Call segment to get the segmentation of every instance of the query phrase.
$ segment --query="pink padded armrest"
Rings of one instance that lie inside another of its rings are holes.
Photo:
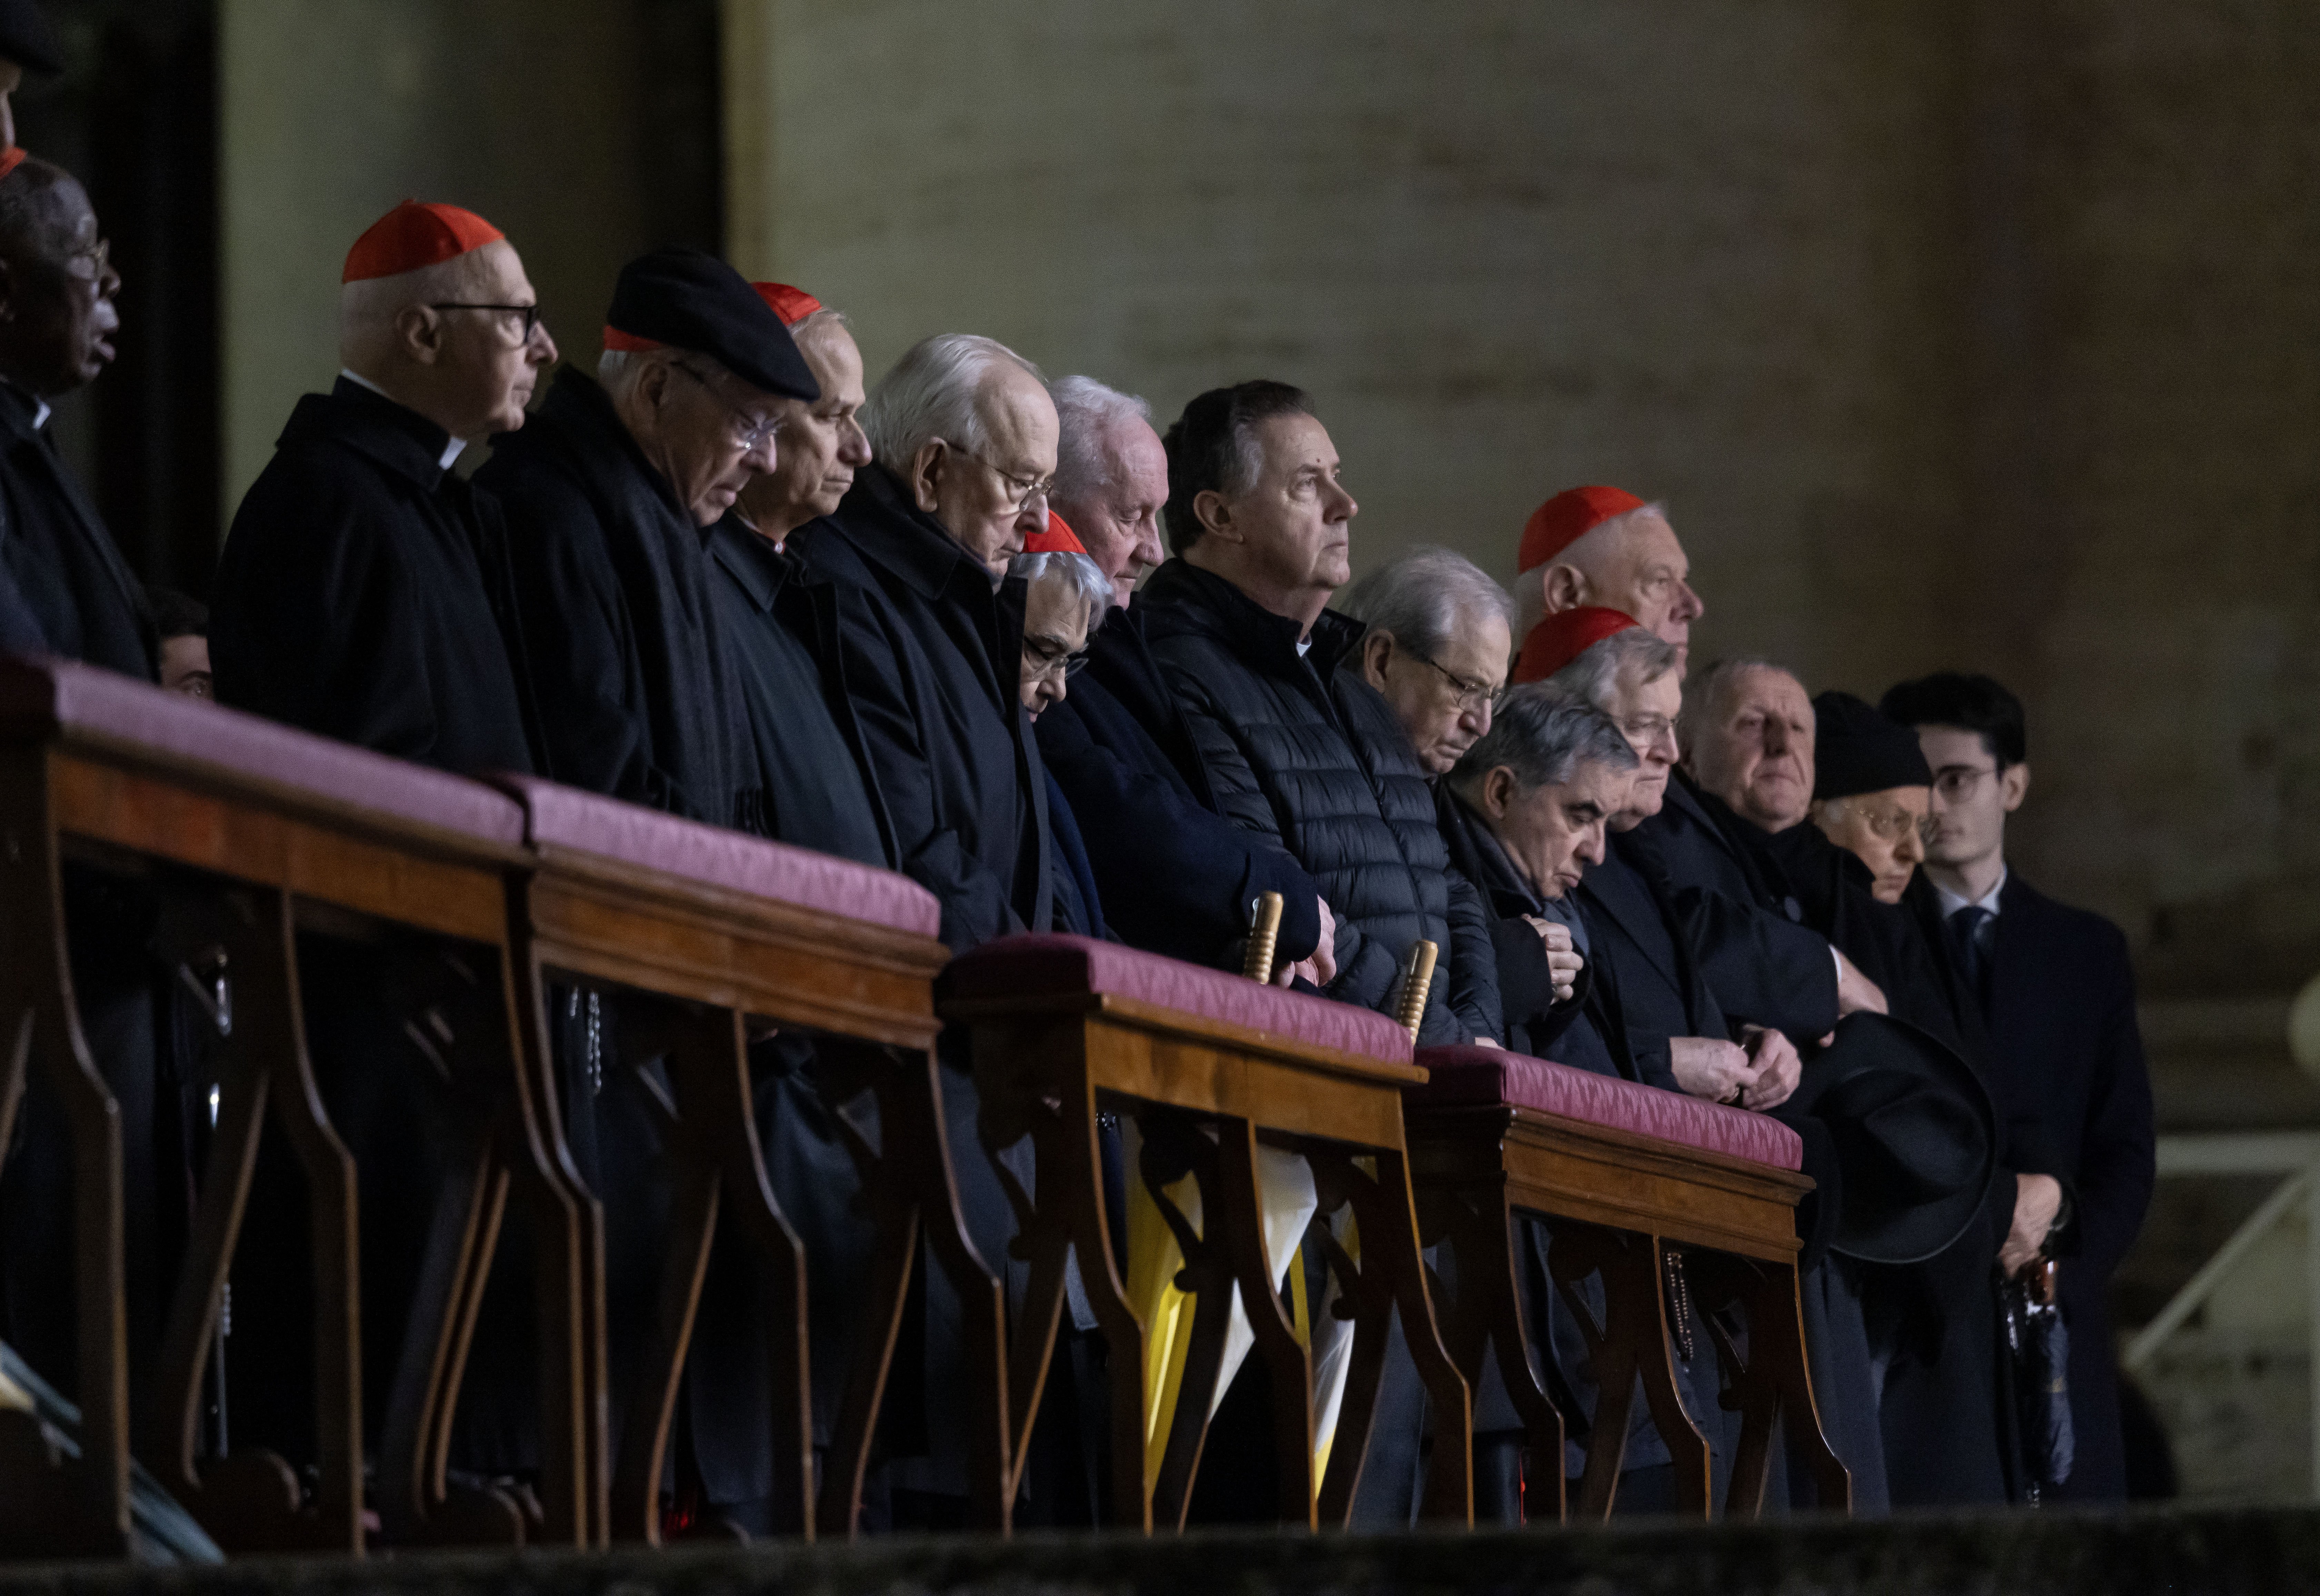
[[[1428,1083],[1407,1089],[1409,1101],[1427,1107],[1506,1103],[1790,1170],[1801,1168],[1802,1145],[1797,1132],[1767,1115],[1706,1102],[1672,1092],[1505,1051],[1455,1046],[1422,1048],[1416,1060],[1431,1072]]]
[[[951,961],[938,993],[942,1002],[1091,993],[1131,999],[1350,1054],[1406,1064],[1412,1055],[1408,1033],[1388,1018],[1365,1009],[1265,985],[1253,980],[1092,939],[1065,935],[1023,934],[995,939]]]
[[[520,798],[529,817],[529,840],[535,846],[555,846],[594,854],[707,884],[723,887],[927,937],[937,935],[940,905],[930,893],[898,873],[673,816],[531,776],[503,775],[491,778]]]
[[[260,777],[352,806],[508,846],[522,842],[522,812],[515,803],[488,785],[303,731],[100,668],[54,658],[0,655],[0,737],[23,739],[66,730],[135,745],[240,775]]]

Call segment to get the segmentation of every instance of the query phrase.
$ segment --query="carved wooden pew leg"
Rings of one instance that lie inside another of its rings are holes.
[[[1053,1135],[1053,1163],[1043,1149],[1039,1165],[1043,1186],[1052,1167],[1064,1192],[1074,1195],[1063,1212],[1088,1299],[1106,1342],[1110,1403],[1114,1527],[1149,1532],[1153,1522],[1144,1443],[1145,1383],[1145,1329],[1128,1296],[1123,1259],[1114,1254],[1106,1205],[1099,1142],[1098,1103],[1083,1071],[1076,1077]]]
[[[1226,1118],[1219,1123],[1219,1203],[1208,1208],[1210,1234],[1220,1232],[1227,1260],[1255,1338],[1255,1352],[1264,1358],[1270,1377],[1279,1521],[1311,1528],[1315,1526],[1314,1423],[1310,1357],[1281,1304],[1281,1272],[1274,1265],[1266,1238],[1263,1192],[1259,1182],[1255,1129],[1249,1120]]]
[[[1776,1417],[1806,1457],[1822,1509],[1851,1512],[1851,1475],[1825,1437],[1812,1392],[1803,1339],[1797,1272],[1792,1265],[1697,1251],[1688,1255],[1697,1292],[1707,1292],[1700,1300],[1740,1303],[1747,1316],[1748,1354],[1745,1361],[1720,1329],[1716,1331],[1718,1354],[1735,1404],[1744,1415],[1743,1437],[1735,1453],[1726,1500],[1726,1516],[1757,1517],[1763,1509]]]
[[[1578,1287],[1590,1274],[1606,1275],[1607,1320],[1618,1309],[1609,1306],[1609,1274],[1621,1245],[1618,1237],[1592,1226],[1565,1221],[1555,1225],[1548,1259],[1553,1283],[1581,1328],[1597,1387],[1576,1516],[1582,1521],[1603,1521],[1611,1516],[1623,1463],[1637,1377],[1632,1342],[1609,1335],[1608,1324],[1598,1323]]]
[[[1442,1344],[1426,1288],[1426,1270],[1419,1247],[1405,1156],[1397,1150],[1380,1149],[1375,1155],[1375,1180],[1357,1180],[1352,1190],[1364,1242],[1364,1268],[1381,1268],[1401,1319],[1405,1338],[1431,1401],[1436,1437],[1422,1514],[1428,1519],[1471,1525],[1473,1519],[1473,1445],[1471,1390]]]
[[[1443,1335],[1471,1392],[1481,1390],[1485,1340],[1489,1343],[1510,1401],[1524,1426],[1530,1462],[1525,1486],[1526,1516],[1562,1520],[1567,1516],[1563,1461],[1565,1435],[1563,1413],[1543,1387],[1531,1360],[1520,1301],[1515,1215],[1501,1187],[1488,1200],[1471,1192],[1449,1192],[1430,1201],[1425,1211],[1432,1217],[1424,1234],[1438,1233],[1452,1251],[1459,1290],[1454,1301],[1436,1290],[1430,1292]]]
[[[1679,1512],[1708,1517],[1710,1511],[1711,1455],[1707,1440],[1690,1416],[1679,1388],[1666,1319],[1663,1253],[1656,1235],[1630,1234],[1609,1252],[1603,1271],[1608,1309],[1606,1339],[1626,1349],[1627,1364],[1638,1380],[1656,1428],[1671,1455],[1674,1474],[1674,1497]]]
[[[356,1166],[329,1121],[304,1046],[293,908],[285,893],[235,892],[216,921],[234,975],[240,1021],[227,1041],[220,1116],[188,1255],[165,1332],[148,1453],[170,1489],[228,1550],[362,1550],[363,1443]],[[268,1109],[290,1144],[305,1181],[314,1285],[313,1320],[318,1483],[311,1509],[301,1512],[296,1480],[283,1461],[267,1453],[238,1454],[196,1473],[193,1457],[205,1372]]]
[[[1183,1261],[1174,1284],[1192,1298],[1192,1318],[1158,1475],[1154,1484],[1151,1514],[1154,1524],[1180,1530],[1184,1527],[1219,1381],[1235,1284],[1219,1229],[1221,1202],[1217,1148],[1192,1120],[1178,1113],[1158,1110],[1141,1115],[1142,1154],[1138,1171],[1176,1242]],[[1167,1191],[1188,1173],[1193,1175],[1201,1197],[1204,1235],[1197,1234]],[[1142,1435],[1143,1416],[1139,1410],[1137,1434]]]
[[[5,1156],[32,1056],[64,1108],[71,1149],[77,1364],[82,1455],[66,1495],[78,1523],[51,1522],[59,1548],[112,1553],[126,1550],[129,1524],[129,1411],[122,1146],[118,1108],[88,1052],[73,997],[62,892],[44,765],[35,757],[20,763],[0,786],[0,901],[10,906],[0,920],[0,1159]],[[34,1467],[40,1448],[28,1444],[11,1466]]]

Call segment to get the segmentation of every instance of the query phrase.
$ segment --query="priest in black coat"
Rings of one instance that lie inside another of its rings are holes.
[[[956,953],[1007,932],[1051,929],[1054,897],[1046,775],[1020,692],[1022,600],[1001,601],[1002,575],[1029,536],[1045,528],[1056,448],[1056,411],[1036,370],[1003,345],[974,335],[942,334],[914,346],[871,394],[863,415],[874,460],[859,471],[835,512],[794,533],[809,570],[838,585],[839,653],[870,754],[873,777],[893,822],[900,869],[936,895],[942,907],[939,936]],[[941,1270],[927,1273],[922,1348],[899,1352],[893,1407],[900,1428],[893,1478],[896,1522],[933,1527],[956,1521],[966,1489],[961,1402],[959,1304]],[[985,1265],[1022,1286],[1021,1266],[1008,1258],[1015,1220],[978,1134],[978,1104],[963,1034],[947,1030],[938,1052],[945,1114],[966,1225]],[[922,1414],[924,1437],[907,1433]]]
[[[569,784],[699,821],[764,832],[763,790],[753,773],[746,712],[712,608],[705,537],[754,476],[773,468],[783,402],[814,399],[820,389],[777,316],[728,265],[698,250],[669,247],[641,256],[621,269],[607,319],[601,384],[566,367],[525,429],[498,440],[476,485],[500,496],[508,522],[519,612],[552,769]]]
[[[816,401],[785,401],[774,470],[751,479],[735,507],[710,533],[711,597],[740,689],[768,834],[778,840],[889,869],[896,863],[893,825],[877,789],[838,646],[839,608],[851,596],[832,581],[805,569],[792,540],[799,526],[834,509],[868,451],[855,413],[863,402],[861,360],[841,317],[802,292],[776,284],[751,285],[784,322],[821,391]],[[827,1447],[858,1344],[874,1234],[858,1174],[819,1084],[816,1040],[791,1029],[750,1048],[757,1126],[769,1179],[783,1213],[807,1249],[809,1338],[816,1446]],[[752,1534],[772,1528],[773,1438],[762,1419],[767,1355],[754,1263],[733,1239],[720,1232],[706,1278],[689,1362],[690,1434],[710,1512]]]
[[[1826,692],[1811,701],[1816,728],[1813,798],[1806,821],[1772,833],[1738,826],[1733,835],[1793,888],[1807,922],[1828,936],[1885,993],[1891,1012],[1946,1044],[1989,1083],[1988,1056],[1980,1024],[1953,1003],[1914,920],[1899,903],[1917,861],[1930,774],[1909,732],[1851,694]],[[2002,1097],[1998,1102],[2001,1176],[1962,1235],[1938,1255],[1912,1265],[1855,1265],[1870,1338],[1884,1372],[1880,1406],[1889,1488],[1895,1506],[1999,1504],[2018,1495],[2011,1370],[2005,1359],[1995,1266],[2011,1211],[2013,1181],[2003,1175],[2017,1154]]]
[[[330,394],[304,395],[234,518],[216,575],[211,630],[212,664],[221,701],[316,733],[452,772],[551,770],[539,747],[513,603],[505,527],[495,498],[471,487],[450,469],[469,442],[521,429],[539,373],[557,357],[518,254],[496,230],[465,210],[405,202],[367,234],[350,257],[341,294],[341,370]]]
[[[317,734],[455,773],[548,773],[514,612],[503,522],[495,502],[450,469],[468,443],[522,427],[538,374],[557,357],[518,253],[494,225],[459,207],[404,201],[365,231],[349,252],[340,288],[340,371],[331,393],[304,394],[234,517],[215,582],[209,639],[220,700]],[[407,999],[391,998],[380,949],[309,934],[298,945],[309,1043],[334,1127],[356,1156],[361,1181],[366,1372],[372,1436],[383,1437],[399,1352],[425,1347],[427,1326],[407,1350],[404,1319],[446,1176],[435,1069],[405,1037]],[[227,1343],[234,1435],[304,1456],[311,1336],[304,1330],[299,1174],[270,1140],[261,1156],[236,1280],[249,1310]],[[456,1454],[462,1465],[510,1468],[529,1462],[530,1344],[521,1312],[491,1306],[479,1325],[467,1375],[468,1426]],[[524,1242],[512,1226],[494,1280],[494,1302],[519,1293]],[[440,966],[421,963],[418,981],[433,982]]]
[[[63,169],[12,148],[0,156],[0,646],[72,658],[150,682],[157,668],[146,601],[100,515],[54,444],[50,402],[95,380],[113,358],[119,283],[83,186]],[[168,1267],[161,1211],[188,1179],[173,1129],[184,1109],[173,1058],[161,1049],[153,1011],[166,974],[146,951],[154,929],[152,901],[141,888],[67,861],[63,885],[75,994],[94,1060],[120,1106],[126,1214],[127,1292],[132,1375],[141,1382],[158,1346]],[[70,1164],[63,1111],[33,1068],[0,1185],[0,1335],[66,1392],[76,1389]]]

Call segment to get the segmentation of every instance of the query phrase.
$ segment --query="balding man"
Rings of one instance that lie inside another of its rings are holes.
[[[1722,730],[1714,747],[1748,752],[1745,773],[1690,764],[1672,774],[1660,812],[1635,832],[1632,846],[1664,875],[1711,981],[1735,1020],[1778,1029],[1800,1044],[1825,1036],[1842,1014],[1862,1009],[1886,1011],[1885,996],[1849,957],[1805,923],[1795,895],[1735,829],[1753,822],[1772,831],[1802,821],[1811,802],[1811,707],[1800,684],[1776,667],[1740,660],[1720,664],[1688,684],[1684,718],[1687,750],[1700,740],[1690,733],[1712,724]]]
[[[1157,526],[1168,493],[1167,460],[1145,403],[1084,376],[1066,376],[1051,385],[1061,429],[1054,504],[1111,585],[1115,603],[1089,642],[1086,670],[1074,678],[1069,696],[1038,718],[1041,757],[1073,807],[1110,924],[1129,944],[1195,963],[1237,968],[1250,903],[1266,890],[1281,893],[1285,909],[1277,946],[1284,982],[1296,963],[1319,958],[1314,973],[1325,983],[1336,974],[1326,906],[1312,878],[1291,857],[1225,820],[1187,725],[1148,648],[1134,591],[1143,573],[1160,559]]]
[[[816,399],[820,387],[776,314],[732,268],[698,250],[670,247],[649,252],[622,268],[608,314],[597,381],[566,366],[528,424],[499,440],[476,484],[500,496],[510,529],[520,615],[551,769],[560,781],[690,818],[762,832],[766,827],[739,694],[711,608],[703,531],[727,514],[753,477],[774,468],[784,401]]]
[[[1020,691],[1023,639],[1022,584],[1001,585],[1010,562],[1047,523],[1057,441],[1056,413],[1038,369],[1005,346],[981,336],[944,333],[913,346],[872,391],[861,414],[873,455],[834,513],[796,534],[807,567],[838,585],[840,657],[895,833],[900,869],[932,892],[942,904],[940,937],[956,953],[1009,931],[1050,929],[1054,895],[1045,773]],[[891,1474],[895,1524],[923,1528],[959,1523],[968,1484],[963,1436],[960,1307],[947,1275],[929,1272],[923,1348],[905,1353],[900,1392],[922,1377],[929,1455],[897,1458]],[[938,1048],[940,1090],[966,1224],[986,1265],[1006,1268],[1014,1218],[977,1133],[978,1105],[964,1036],[947,1030]]]
[[[326,736],[450,771],[544,769],[515,628],[504,527],[495,500],[473,490],[449,469],[470,441],[521,429],[539,372],[557,358],[518,254],[496,227],[458,207],[403,202],[359,237],[347,258],[340,293],[340,374],[331,394],[303,396],[233,521],[217,573],[210,639],[220,700]]]
[[[1516,593],[1526,638],[1514,674],[1517,683],[1545,678],[1540,623],[1552,617],[1590,606],[1625,613],[1677,648],[1679,673],[1688,657],[1690,624],[1704,613],[1704,604],[1689,584],[1690,564],[1661,503],[1650,503],[1615,486],[1588,485],[1566,490],[1547,500],[1527,520],[1520,543]]]

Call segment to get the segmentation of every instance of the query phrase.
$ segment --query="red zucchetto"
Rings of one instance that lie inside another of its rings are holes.
[[[449,205],[404,200],[371,226],[356,240],[346,259],[341,284],[399,275],[446,261],[505,237],[500,230],[469,211]]]
[[[1603,606],[1582,606],[1548,615],[1534,627],[1527,638],[1510,678],[1516,685],[1546,680],[1599,641],[1641,624],[1623,612]]]
[[[0,150],[0,179],[4,179],[11,174],[27,159],[29,152],[22,146],[11,144]]]
[[[1065,521],[1051,511],[1045,530],[1028,535],[1025,543],[1025,553],[1062,552],[1086,554],[1086,549]]]
[[[1526,572],[1545,565],[1585,533],[1607,521],[1645,507],[1646,502],[1614,486],[1589,485],[1565,490],[1545,502],[1527,520],[1520,540],[1518,571]]]
[[[822,303],[812,295],[788,285],[767,282],[754,282],[751,286],[781,320],[785,327],[793,329],[805,319],[825,308]]]

